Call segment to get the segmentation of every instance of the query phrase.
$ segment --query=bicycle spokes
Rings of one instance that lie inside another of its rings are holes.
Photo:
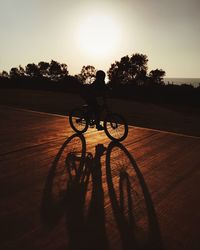
[[[106,135],[112,140],[122,141],[123,140],[126,138],[128,131],[128,126],[124,119],[124,118],[117,114],[108,114],[106,118],[104,123],[105,131]]]
[[[69,118],[70,124],[73,129],[74,130],[79,133],[83,133],[87,130],[88,126],[88,124],[86,118],[82,109],[74,109],[70,114]]]

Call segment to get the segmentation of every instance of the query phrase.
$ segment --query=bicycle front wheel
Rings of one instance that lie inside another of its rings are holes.
[[[81,108],[77,108],[73,110],[72,110],[69,116],[69,121],[72,128],[75,132],[79,133],[83,133],[87,131],[88,127],[88,123],[86,118],[85,113]]]
[[[104,122],[104,129],[106,134],[111,140],[118,141],[122,141],[127,137],[128,133],[128,125],[126,121],[122,116],[118,114],[111,113],[107,115],[106,116]]]

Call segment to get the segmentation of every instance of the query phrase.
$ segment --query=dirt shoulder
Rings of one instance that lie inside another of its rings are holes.
[[[180,111],[175,108],[171,107],[164,107],[148,103],[141,103],[127,100],[113,99],[109,99],[108,102],[110,108],[113,112],[117,112],[123,115],[127,120],[130,125],[149,128],[196,136],[200,136],[200,114],[197,112],[191,112],[187,110],[185,113],[183,109]],[[67,115],[71,109],[84,103],[84,101],[78,95],[74,94],[45,91],[32,90],[14,89],[0,89],[0,104],[33,110]]]

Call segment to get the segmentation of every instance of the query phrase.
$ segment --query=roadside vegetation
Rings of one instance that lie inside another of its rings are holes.
[[[148,71],[148,59],[146,55],[136,53],[130,56],[125,56],[111,64],[111,65],[107,72],[108,80],[108,85],[111,89],[110,94],[112,98],[120,98],[143,102],[148,102],[162,104],[185,106],[200,107],[200,86],[198,87],[188,84],[177,85],[173,84],[165,84],[164,81],[165,71],[162,69],[157,69]],[[67,64],[51,60],[51,62],[39,62],[38,64],[32,63],[27,64],[25,67],[20,66],[11,68],[9,72],[3,71],[0,74],[0,88],[15,88],[30,89],[47,90],[59,92],[76,93],[80,93],[92,83],[94,79],[96,71],[95,67],[91,65],[83,66],[80,73],[76,75],[70,75],[69,73]]]

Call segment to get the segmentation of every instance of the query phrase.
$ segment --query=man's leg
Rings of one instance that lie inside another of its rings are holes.
[[[100,113],[101,115],[100,108],[100,107],[97,103],[95,106],[95,118],[96,128],[99,130],[103,130],[104,129],[103,126],[100,125]]]

